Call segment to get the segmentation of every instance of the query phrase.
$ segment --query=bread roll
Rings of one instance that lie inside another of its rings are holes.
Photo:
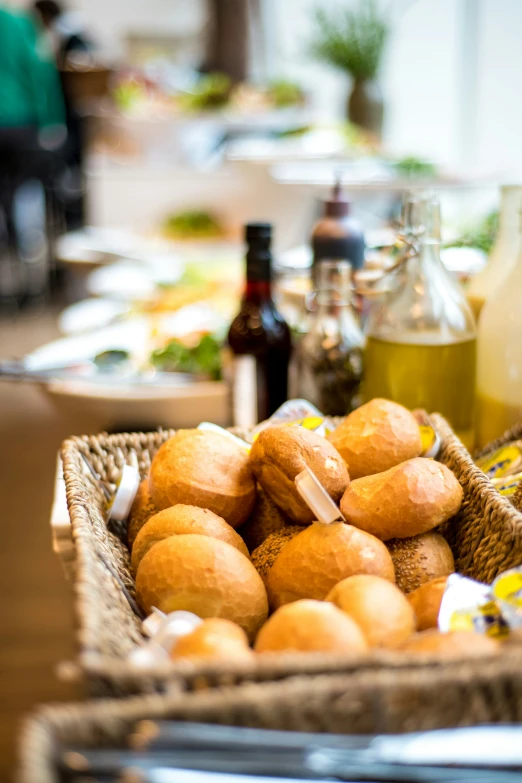
[[[446,577],[455,571],[454,559],[450,547],[442,536],[434,532],[428,532],[415,537],[406,539],[394,539],[387,542],[387,546],[393,561],[397,586],[406,593],[410,593],[418,588],[423,584],[438,577]]]
[[[347,463],[351,480],[385,471],[392,467],[421,454],[422,446],[419,427],[414,417],[407,409],[400,405],[385,399],[376,398],[350,413],[328,438]]]
[[[129,548],[132,548],[137,535],[143,526],[158,510],[152,500],[149,489],[149,479],[145,478],[140,484],[129,514],[127,528],[127,540]]]
[[[348,522],[385,541],[394,538],[404,538],[414,536],[434,528],[456,514],[462,503],[463,489],[451,471],[444,465],[429,459],[419,457],[409,460],[382,473],[358,479],[350,483],[341,501],[341,509]]]
[[[136,572],[143,557],[155,543],[173,535],[191,534],[206,535],[224,541],[233,546],[249,558],[249,554],[245,544],[237,532],[220,517],[211,511],[194,506],[179,504],[159,512],[149,519],[137,535],[132,551],[131,563],[133,571]]]
[[[238,624],[252,640],[267,616],[268,610],[266,591],[261,578],[248,558],[227,543],[207,536],[189,534],[169,537],[155,544],[142,559],[137,572],[136,583],[137,601],[148,614],[155,607],[166,613],[181,610],[189,611],[204,619],[211,617],[222,617]]]
[[[222,660],[247,660],[253,658],[253,653],[248,644],[248,639],[244,631],[236,624],[222,618],[211,618],[205,620],[190,633],[179,639],[171,652],[171,658],[175,660],[182,658],[188,658]]]
[[[431,628],[437,628],[440,608],[447,581],[447,576],[442,576],[431,580],[423,584],[414,591],[409,593],[407,597],[415,613],[417,629],[421,631]]]
[[[414,654],[427,655],[432,655],[445,658],[478,657],[493,655],[499,652],[500,646],[498,642],[487,636],[469,631],[458,631],[443,633],[434,629],[429,629],[416,634],[409,639],[402,647],[402,651]]]
[[[153,459],[150,472],[150,490],[153,501],[159,510],[178,504],[193,505],[208,509],[219,515],[234,528],[239,527],[251,515],[256,495],[255,483],[248,464],[248,452],[225,435],[203,430],[182,430],[163,444]]]
[[[361,629],[370,647],[387,648],[393,649],[401,646],[415,631],[415,614],[406,597],[397,586],[385,579],[373,575],[361,574],[349,577],[336,584],[326,598],[353,619]]]
[[[316,433],[298,426],[270,427],[261,432],[250,453],[250,464],[256,478],[275,504],[292,520],[299,524],[307,525],[314,521],[314,515],[298,493],[294,482],[296,476],[308,466],[313,472],[334,501],[338,503],[349,482],[349,475],[344,461],[332,445],[324,438]]]
[[[238,531],[251,553],[257,548],[274,532],[286,527],[290,522],[273,502],[260,485],[257,485],[257,499],[253,510],[249,518],[241,527]]]
[[[336,607],[329,603],[311,600],[301,600],[278,609],[261,629],[256,640],[255,651],[259,653],[292,651],[309,652],[339,652],[364,653],[367,649],[367,644],[363,635],[356,623]]]
[[[253,564],[265,583],[271,568],[277,557],[287,543],[302,531],[302,527],[297,525],[286,525],[285,527],[275,531],[258,547],[252,553],[251,558]]]
[[[373,574],[394,582],[394,571],[391,557],[384,544],[374,537],[342,522],[327,524],[316,522],[293,538],[284,546],[268,573],[267,581],[270,604],[273,609],[285,604],[304,598],[324,600],[332,588],[339,582],[349,576],[362,573]]]

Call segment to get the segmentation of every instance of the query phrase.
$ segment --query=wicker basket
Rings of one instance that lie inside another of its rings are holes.
[[[436,683],[421,670],[392,672],[388,670],[289,678],[282,683],[250,684],[196,693],[140,696],[117,700],[98,700],[89,704],[41,708],[35,716],[25,722],[20,737],[19,783],[58,783],[55,754],[56,742],[83,747],[122,746],[130,729],[136,721],[148,718],[181,720],[242,726],[314,732],[349,733],[395,733],[482,724],[522,722],[522,676],[519,657],[508,649],[502,661],[446,665],[438,674]]]
[[[107,529],[106,511],[125,462],[135,464],[144,476],[157,449],[174,431],[141,433],[74,438],[63,443],[62,454],[68,503],[76,552],[76,572],[75,585],[80,667],[92,695],[119,695],[163,689],[176,683],[184,688],[237,683],[246,680],[275,680],[298,674],[345,673],[362,668],[381,669],[422,668],[435,687],[443,665],[390,652],[377,652],[363,659],[348,656],[314,655],[259,656],[259,660],[234,665],[225,663],[197,665],[184,661],[160,665],[146,676],[138,673],[125,660],[131,649],[143,641],[140,631],[141,615],[135,601],[135,585],[129,566],[129,554],[124,541],[124,529]],[[522,514],[498,494],[484,474],[473,463],[470,456],[442,417],[434,413],[432,420],[443,442],[439,459],[452,469],[464,488],[464,503],[458,515],[444,526],[443,532],[453,550],[457,571],[482,581],[490,583],[499,572],[522,562]]]

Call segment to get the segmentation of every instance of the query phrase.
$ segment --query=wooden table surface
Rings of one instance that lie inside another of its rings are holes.
[[[37,386],[0,382],[0,597],[1,603],[0,636],[0,781],[8,780],[13,767],[16,750],[16,734],[21,716],[38,703],[81,698],[81,688],[58,681],[55,671],[57,664],[74,656],[73,609],[71,586],[64,578],[60,562],[52,550],[49,520],[53,493],[57,451],[62,440],[69,435],[96,431],[97,423],[85,420],[65,421]],[[49,309],[20,314],[14,319],[0,318],[0,358],[14,358],[57,336],[56,321],[57,310]]]

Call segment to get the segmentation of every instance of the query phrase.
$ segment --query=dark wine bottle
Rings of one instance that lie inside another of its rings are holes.
[[[239,313],[234,319],[229,329],[228,342],[233,355],[232,388],[234,423],[239,426],[248,428],[269,417],[288,397],[288,369],[291,352],[291,337],[288,325],[277,309],[272,297],[271,283],[272,273],[272,260],[270,246],[272,229],[269,223],[249,223],[244,230],[248,248],[246,256],[246,286]]]

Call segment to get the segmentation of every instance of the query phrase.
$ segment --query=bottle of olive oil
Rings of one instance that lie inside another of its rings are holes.
[[[514,267],[501,284],[487,300],[482,311],[478,332],[478,361],[477,382],[478,404],[477,439],[480,448],[499,436],[522,419],[522,230],[520,234],[521,248]]]
[[[440,205],[435,198],[410,196],[405,203],[403,213],[404,232],[417,247],[417,251],[402,266],[384,299],[373,304],[368,317],[363,394],[366,401],[374,397],[389,398],[411,409],[423,408],[429,412],[438,412],[445,416],[465,445],[472,449],[474,438],[475,382],[476,370],[476,334],[474,317],[460,289],[444,268],[440,256]]]

